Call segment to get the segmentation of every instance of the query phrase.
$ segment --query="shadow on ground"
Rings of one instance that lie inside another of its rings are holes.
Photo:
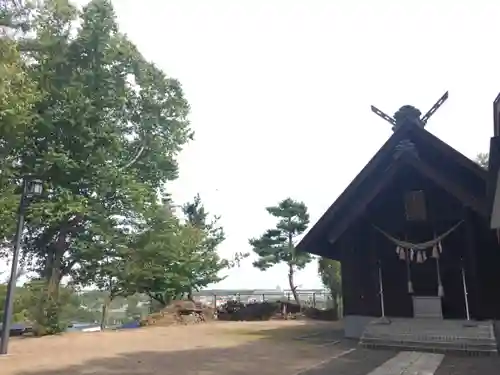
[[[322,342],[326,344],[332,341],[345,340],[343,337],[343,327],[341,322],[307,321],[303,321],[301,325],[286,326],[285,321],[283,327],[275,328],[261,328],[263,329],[248,328],[245,326],[238,327],[238,322],[218,323],[222,327],[228,327],[226,335],[244,335],[261,339],[280,341],[299,340],[313,343]]]
[[[16,368],[7,369],[6,375],[148,375],[172,374],[179,375],[356,375],[365,375],[397,354],[397,351],[363,349],[356,346],[356,342],[342,339],[341,325],[310,322],[299,326],[284,325],[279,328],[274,328],[250,329],[248,325],[235,323],[216,323],[219,327],[213,330],[215,336],[212,343],[217,343],[217,337],[232,346],[220,347],[196,347],[196,337],[186,337],[185,341],[190,343],[189,349],[183,350],[166,349],[177,346],[182,348],[185,343],[159,342],[149,345],[145,343],[133,343],[130,347],[146,348],[149,350],[137,350],[106,357],[95,358],[70,366],[55,365],[44,369],[38,368],[36,363],[28,364],[34,368],[29,371],[11,371]],[[435,375],[496,375],[500,364],[500,357],[459,358],[446,355]],[[160,333],[159,337],[169,338]],[[0,373],[5,374],[4,367]],[[230,339],[226,336],[235,335]]]
[[[37,369],[9,373],[14,375],[74,375],[93,374],[106,375],[110,374],[131,375],[145,374],[206,375],[248,375],[252,374],[267,375],[291,375],[324,362],[351,347],[353,343],[342,339],[342,331],[339,324],[329,324],[312,322],[299,326],[290,326],[273,329],[252,330],[233,326],[221,327],[219,335],[251,336],[241,339],[246,343],[224,348],[204,348],[200,347],[187,350],[165,351],[160,347],[145,351],[122,353],[114,357],[93,359],[78,365],[54,368],[45,370]],[[239,323],[226,323],[231,326]]]

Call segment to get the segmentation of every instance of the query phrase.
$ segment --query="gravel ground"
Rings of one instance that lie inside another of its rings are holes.
[[[179,327],[160,327],[114,332],[82,333],[69,333],[61,336],[53,337],[20,339],[11,341],[9,356],[0,358],[0,374],[5,375],[73,375],[94,374],[105,375],[109,374],[130,375],[134,374],[219,375],[257,374],[290,375],[314,366],[344,350],[332,332],[325,341],[315,342],[302,338],[323,331],[327,325],[294,321],[271,321],[251,323],[213,323]],[[334,324],[328,325],[328,330],[341,333]]]
[[[164,374],[189,375],[365,375],[396,355],[397,351],[362,349],[355,342],[343,339],[340,323],[325,323],[293,321],[271,321],[267,322],[222,322],[180,327],[154,327],[143,329],[94,333],[70,333],[56,337],[13,339],[10,345],[10,355],[0,358],[0,375],[109,375],[155,375]],[[500,367],[500,357],[457,357],[446,356],[434,375],[498,375]]]

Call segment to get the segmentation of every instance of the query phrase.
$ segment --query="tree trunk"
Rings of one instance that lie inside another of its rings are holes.
[[[164,294],[160,293],[155,293],[147,292],[146,290],[146,294],[153,300],[160,304],[162,308],[166,307],[172,301],[172,297],[169,295]]]
[[[57,235],[56,241],[52,244],[47,238],[48,251],[45,266],[45,276],[47,280],[49,294],[56,297],[58,296],[60,283],[63,276],[70,272],[72,267],[76,264],[76,260],[66,265],[63,264],[63,258],[69,247],[68,236],[80,230],[77,227],[78,223],[83,219],[77,214],[76,216],[62,223],[59,230],[49,231],[48,234]]]
[[[53,266],[51,270],[49,270],[48,289],[49,296],[55,300],[59,299],[58,298],[60,282],[61,282],[61,257],[57,253],[53,255],[55,259],[54,258]]]
[[[65,230],[61,230],[58,236],[56,241],[53,245],[49,247],[49,251],[46,266],[46,273],[48,285],[48,292],[51,297],[57,299],[61,280],[62,276],[63,257],[67,249],[66,237],[67,233]]]
[[[113,286],[113,281],[111,277],[109,279],[109,283],[108,287],[109,287],[108,295],[105,299],[102,308],[102,312],[100,326],[102,332],[106,327],[107,320],[109,308],[111,303],[115,296]]]
[[[60,331],[59,320],[59,305],[58,301],[59,293],[59,287],[61,280],[60,266],[62,257],[58,258],[58,254],[56,246],[49,246],[44,271],[45,284],[41,290],[41,294],[36,307],[37,315],[34,320],[34,332],[35,336],[43,336],[56,333]]]
[[[106,327],[107,318],[109,307],[111,303],[111,296],[110,296],[105,299],[102,307],[102,311],[100,325],[101,330],[103,331]]]
[[[296,285],[295,287],[294,283],[294,269],[292,264],[289,264],[289,270],[288,275],[289,285],[297,305],[301,305],[300,301],[298,297]]]
[[[188,300],[194,303],[196,301],[194,301],[192,289],[189,289],[189,291],[187,297]]]
[[[301,306],[294,283],[294,270],[293,266],[295,261],[295,249],[293,243],[293,233],[289,231],[288,236],[288,249],[291,256],[291,262],[288,263],[289,269],[288,275],[289,285],[293,295],[296,302],[299,307]],[[291,218],[288,219],[290,225],[291,219]]]

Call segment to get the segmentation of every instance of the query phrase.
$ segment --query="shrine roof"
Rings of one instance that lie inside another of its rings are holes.
[[[354,218],[363,212],[363,208],[356,204],[362,198],[362,187],[366,187],[368,182],[380,191],[395,172],[403,166],[410,165],[433,180],[439,180],[438,184],[450,186],[441,173],[428,163],[424,163],[414,157],[403,154],[399,157],[394,156],[398,145],[403,141],[408,139],[418,144],[419,149],[432,150],[438,155],[458,167],[473,178],[485,183],[488,179],[488,173],[476,163],[423,128],[409,125],[404,125],[395,131],[368,163],[306,234],[297,246],[297,250],[319,255],[327,255],[330,251],[331,247],[340,236],[349,226]],[[450,188],[452,194],[483,216],[488,214],[488,209],[483,198],[477,199],[473,196],[469,197],[467,192],[456,182],[454,187]],[[334,239],[330,235],[331,231],[336,232]],[[373,193],[372,200],[377,194]],[[361,212],[354,212],[356,209]]]

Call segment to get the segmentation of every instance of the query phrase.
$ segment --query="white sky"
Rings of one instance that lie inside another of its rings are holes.
[[[120,25],[146,56],[182,83],[192,108],[191,120],[197,139],[182,153],[180,161],[180,178],[174,185],[175,199],[183,201],[200,192],[209,209],[220,214],[228,237],[221,250],[224,254],[249,250],[247,238],[259,235],[273,223],[263,208],[288,196],[305,202],[310,210],[312,222],[316,221],[390,135],[390,125],[370,112],[371,103],[392,115],[401,105],[412,104],[425,113],[447,89],[451,97],[429,122],[428,129],[469,157],[488,149],[492,128],[492,102],[500,89],[500,77],[498,73],[498,19],[500,3],[492,1],[411,1],[255,0],[223,1],[115,0]],[[248,260],[241,268],[231,271],[221,287],[263,287],[286,286],[286,268],[278,267],[264,273],[256,270]],[[305,288],[321,287],[314,264],[299,274],[297,283]]]
[[[259,235],[274,223],[263,208],[289,196],[307,203],[313,224],[391,134],[390,125],[370,112],[371,103],[391,115],[403,104],[412,104],[425,113],[447,89],[451,97],[428,123],[427,129],[469,157],[487,151],[492,133],[492,102],[500,89],[497,28],[500,3],[488,0],[461,1],[283,0],[175,0],[113,0],[121,29],[127,33],[145,56],[182,83],[192,108],[191,121],[197,137],[180,156],[180,179],[173,184],[174,199],[180,203],[199,193],[211,211],[221,215],[227,238],[220,251],[226,256],[238,251],[249,251],[248,238]],[[218,288],[262,288],[287,287],[286,269],[278,266],[264,273],[253,268],[249,259],[238,269],[234,269]],[[297,275],[297,284],[304,288],[321,287],[314,263]]]

